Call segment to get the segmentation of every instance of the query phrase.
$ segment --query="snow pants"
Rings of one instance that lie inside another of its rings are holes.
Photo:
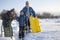
[[[24,38],[24,26],[19,26],[19,38]]]

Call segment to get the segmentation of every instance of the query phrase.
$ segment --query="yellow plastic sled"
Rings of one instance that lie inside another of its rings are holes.
[[[36,16],[35,18],[32,16],[29,17],[30,25],[30,26],[32,33],[36,33],[41,32],[41,30],[38,19]]]

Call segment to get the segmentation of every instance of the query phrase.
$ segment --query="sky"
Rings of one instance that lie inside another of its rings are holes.
[[[50,13],[56,12],[60,12],[60,0],[0,0],[0,12],[4,9],[9,10],[13,8],[15,8],[16,13],[17,12],[21,12],[19,11],[22,10],[25,5],[25,2],[28,1],[29,1],[30,5],[35,11],[36,12],[52,12]]]

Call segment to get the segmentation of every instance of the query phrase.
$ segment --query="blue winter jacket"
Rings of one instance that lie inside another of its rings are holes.
[[[19,12],[23,12],[25,17],[26,22],[29,17],[25,15],[27,15],[28,8],[26,6]],[[30,15],[31,15],[35,17],[35,11],[31,8],[33,7],[29,7],[29,11]]]
[[[19,26],[24,26],[25,22],[25,20],[24,16],[21,16],[21,15],[15,19],[19,22]]]

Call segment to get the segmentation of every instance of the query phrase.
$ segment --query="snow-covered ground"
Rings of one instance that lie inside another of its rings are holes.
[[[41,30],[41,32],[37,33],[28,33],[26,36],[25,34],[25,38],[23,39],[28,40],[60,40],[60,19],[39,19]],[[11,23],[13,30],[14,34],[13,38],[14,36],[15,40],[19,40],[18,35],[19,28],[18,25],[19,25],[17,21],[16,20],[12,21],[12,25]],[[1,30],[0,33],[1,35]],[[0,24],[1,24],[1,23],[0,22]]]

